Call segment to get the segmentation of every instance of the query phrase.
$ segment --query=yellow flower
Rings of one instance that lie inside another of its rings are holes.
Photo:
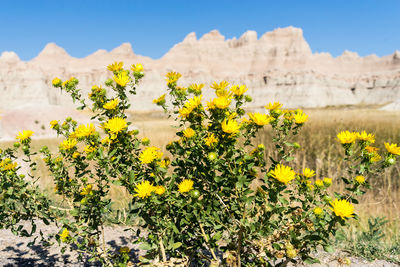
[[[212,110],[216,108],[214,101],[207,101],[206,106],[207,104],[207,110]]]
[[[230,106],[231,100],[226,97],[222,96],[221,97],[215,98],[213,101],[215,106],[220,109],[225,109]]]
[[[332,178],[327,178],[326,176],[323,180],[324,185],[327,187],[329,187],[332,183]]]
[[[123,67],[123,62],[114,62],[114,63],[107,66],[107,69],[113,72],[116,71],[118,71],[122,69]]]
[[[60,233],[60,238],[62,242],[66,242],[69,237],[70,237],[70,233],[69,233],[68,229],[64,228],[61,234]]]
[[[221,125],[223,132],[234,135],[235,134],[237,134],[239,132],[240,126],[236,120],[227,120],[225,119],[222,123]]]
[[[82,190],[80,193],[80,195],[91,195],[93,194],[92,189],[92,185],[90,184],[88,185],[84,188]]]
[[[158,186],[156,186],[154,190],[155,193],[159,195],[160,195],[164,194],[166,190],[164,186],[160,185]]]
[[[202,95],[198,96],[195,96],[187,101],[181,109],[179,109],[180,117],[185,118],[187,118],[193,110],[200,106],[202,97]]]
[[[148,147],[140,154],[139,159],[143,164],[149,164],[153,162],[154,160],[163,158],[162,157],[163,153],[159,151],[160,149],[156,147],[152,146],[154,147]]]
[[[96,147],[90,145],[86,145],[88,146],[85,146],[84,151],[88,154],[94,152],[96,149]]]
[[[353,217],[354,210],[354,206],[351,203],[344,199],[340,200],[336,199],[332,202],[331,200],[330,205],[333,207],[329,208],[337,215],[335,216],[339,216],[343,219]]]
[[[304,168],[303,171],[303,176],[307,177],[305,178],[310,178],[314,176],[315,176],[315,171],[308,168]]]
[[[266,114],[256,113],[250,113],[248,114],[250,118],[253,122],[259,126],[263,126],[267,124],[271,121],[271,117]]]
[[[188,128],[184,130],[183,131],[183,135],[188,139],[192,137],[196,134],[194,130],[192,128]]]
[[[179,192],[183,193],[188,192],[193,189],[193,184],[195,183],[191,180],[189,179],[185,179],[179,184],[178,189],[179,187]]]
[[[357,137],[357,133],[356,132],[342,131],[337,136],[339,140],[342,144],[349,144],[354,143]]]
[[[178,81],[178,80],[181,76],[181,74],[176,72],[170,72],[166,74],[167,80],[167,84],[169,85],[173,83]]]
[[[15,138],[21,140],[19,141],[24,141],[30,138],[30,137],[34,132],[30,130],[23,130],[21,134],[21,132],[18,132],[18,136]]]
[[[88,126],[82,125],[80,125],[75,131],[75,136],[78,138],[87,137],[94,134],[96,132],[95,127],[92,123],[88,124],[86,125]]]
[[[296,174],[289,166],[285,166],[281,164],[279,164],[273,169],[275,170],[270,171],[270,175],[277,180],[285,184],[289,183],[290,181],[294,179]]]
[[[236,85],[232,86],[230,90],[237,96],[240,96],[244,94],[248,89],[245,85]]]
[[[206,85],[202,84],[193,84],[188,87],[192,90],[194,90],[192,91],[196,94],[201,94],[202,90],[202,88]]]
[[[115,138],[117,134],[121,132],[126,128],[127,128],[127,123],[125,119],[119,117],[115,117],[110,119],[105,123],[104,124],[104,128],[108,130],[113,136],[111,137],[115,137],[111,139],[113,139]]]
[[[132,64],[131,69],[133,72],[143,72],[144,69],[142,64],[138,63],[139,64],[134,65],[136,64]]]
[[[218,138],[212,133],[209,133],[207,137],[205,139],[205,144],[209,147],[211,147],[218,142]]]
[[[318,179],[315,181],[315,185],[320,188],[324,187],[324,184],[322,180]]]
[[[61,79],[60,79],[56,77],[56,79],[55,77],[52,81],[52,85],[55,87],[57,87],[61,86],[62,82]]]
[[[128,75],[124,72],[122,73],[118,73],[115,77],[115,74],[113,78],[116,83],[122,87],[124,87],[131,81]]]
[[[361,133],[357,133],[357,138],[364,141],[371,143],[374,143],[375,141],[375,135],[371,134],[367,134],[366,131],[362,131]]]
[[[128,254],[130,251],[129,247],[124,246],[126,247],[121,247],[119,250],[120,253],[123,254]]]
[[[169,158],[167,157],[166,157],[158,163],[159,167],[163,168],[167,168],[169,166],[170,162]]]
[[[107,145],[112,143],[112,140],[108,137],[110,136],[108,136],[104,137],[101,141],[101,143],[105,145],[106,143]]]
[[[275,103],[270,103],[264,107],[267,109],[270,110],[276,110],[282,107],[282,106],[283,105],[278,102],[273,102]]]
[[[165,103],[165,100],[166,94],[161,95],[159,98],[153,100],[153,104],[154,103],[158,105],[161,105]]]
[[[70,150],[74,148],[76,146],[77,142],[75,139],[71,139],[69,138],[65,140],[60,144],[60,147],[65,150]]]
[[[385,144],[384,142],[385,147],[390,154],[399,155],[400,155],[400,146],[399,148],[397,144],[390,144],[385,142]]]
[[[116,108],[119,102],[119,100],[118,99],[114,99],[109,101],[103,105],[103,108],[107,110],[112,110]]]
[[[380,150],[378,149],[380,148],[370,146],[366,146],[365,149],[368,153],[374,153]]]
[[[318,207],[315,207],[317,208],[314,208],[313,213],[317,216],[321,216],[323,213],[324,212],[322,208]]]
[[[378,154],[376,152],[370,160],[370,162],[377,162],[381,160],[383,158]]]
[[[307,115],[302,112],[297,112],[294,116],[295,123],[297,124],[301,124],[305,123],[308,119],[308,115]]]
[[[50,122],[50,123],[51,126],[49,127],[54,128],[58,123],[58,121],[57,120],[53,120],[51,121]]]
[[[213,82],[213,83],[210,87],[216,90],[218,90],[225,89],[229,84],[228,82],[224,80],[225,81],[222,81],[218,84],[217,82]]]
[[[80,156],[80,153],[78,152],[74,152],[72,156],[74,159]]]
[[[148,181],[143,181],[137,185],[135,189],[136,194],[132,196],[137,197],[138,197],[143,199],[149,197],[151,194],[155,189],[153,185]]]
[[[6,158],[0,162],[0,166],[2,171],[16,170],[14,169],[16,168],[18,164],[15,161],[14,164],[10,158]]]
[[[357,182],[356,183],[360,184],[364,184],[365,182],[365,177],[363,176],[357,176],[353,179]]]

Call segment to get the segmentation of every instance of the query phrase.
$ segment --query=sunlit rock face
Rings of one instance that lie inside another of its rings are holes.
[[[62,48],[50,42],[37,57],[27,62],[21,61],[14,52],[3,52],[0,57],[0,89],[3,93],[0,99],[0,109],[4,111],[27,105],[32,106],[53,106],[72,107],[72,102],[68,96],[51,86],[51,80],[55,77],[67,79],[73,76],[80,80],[79,86],[86,95],[94,84],[99,85],[112,75],[105,67],[115,61],[123,61],[126,67],[139,62],[144,65],[146,75],[138,89],[138,95],[133,98],[132,109],[145,110],[157,109],[151,102],[165,91],[165,73],[169,71],[177,71],[182,73],[181,86],[187,86],[192,82],[202,82],[210,85],[213,81],[226,80],[232,83],[243,83],[247,85],[254,100],[250,107],[258,108],[271,101],[281,101],[287,107],[319,107],[349,104],[385,104],[400,99],[400,52],[396,51],[391,55],[380,57],[373,55],[361,57],[355,52],[345,51],[341,56],[334,58],[328,53],[313,53],[299,28],[289,27],[277,29],[259,36],[253,31],[247,31],[240,38],[226,39],[219,31],[214,30],[198,38],[195,33],[188,34],[181,43],[176,44],[161,59],[153,59],[135,54],[130,43],[125,43],[111,51],[99,50],[84,58],[73,58]],[[206,98],[212,96],[206,93]]]

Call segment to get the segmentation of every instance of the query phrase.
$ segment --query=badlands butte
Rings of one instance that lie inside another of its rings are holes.
[[[47,44],[37,57],[28,62],[21,61],[15,52],[3,52],[0,58],[0,89],[3,93],[0,99],[0,107],[3,119],[1,123],[0,134],[3,138],[16,135],[11,132],[14,126],[31,126],[30,120],[40,119],[40,123],[53,119],[64,119],[58,117],[71,110],[73,104],[68,95],[51,86],[51,81],[55,76],[64,80],[73,76],[79,79],[79,87],[86,96],[93,85],[101,85],[112,75],[105,67],[115,61],[123,61],[126,68],[131,64],[142,63],[145,70],[145,76],[138,88],[138,94],[132,98],[132,110],[154,110],[158,108],[151,101],[165,92],[165,74],[170,71],[176,71],[183,74],[179,82],[183,87],[195,82],[209,85],[214,81],[226,80],[232,84],[246,84],[253,99],[250,108],[259,108],[271,101],[279,101],[289,108],[309,108],[342,105],[355,105],[362,104],[382,105],[384,109],[400,109],[400,51],[396,51],[391,55],[380,57],[373,55],[361,57],[356,53],[347,51],[335,58],[328,53],[313,53],[299,28],[287,27],[268,32],[259,37],[255,31],[247,31],[238,39],[234,38],[226,40],[216,29],[198,38],[195,33],[188,34],[181,43],[176,44],[159,60],[135,54],[130,44],[125,43],[109,52],[101,49],[84,58],[73,58],[62,48],[53,43]],[[209,94],[205,93],[205,98],[211,97],[212,90],[206,90]]]

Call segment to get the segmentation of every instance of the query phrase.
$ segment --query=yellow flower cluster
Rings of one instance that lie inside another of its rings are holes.
[[[53,128],[57,125],[58,125],[58,121],[57,120],[54,120],[50,121],[50,127]]]
[[[366,131],[362,131],[361,133],[357,133],[357,138],[360,140],[365,141],[369,143],[374,143],[375,141],[375,135],[366,133]]]
[[[354,179],[356,183],[360,184],[364,184],[365,182],[365,177],[360,175],[361,176],[356,176]]]
[[[311,177],[315,176],[315,171],[308,168],[304,168],[303,171],[303,176],[307,178],[311,178]]]
[[[293,180],[294,179],[296,174],[289,166],[285,166],[281,164],[279,164],[274,168],[275,169],[270,171],[270,175],[277,180],[282,183],[286,184]]]
[[[280,109],[283,105],[278,102],[272,102],[274,103],[270,103],[265,106],[266,109],[272,111],[272,110],[276,110]]]
[[[62,242],[66,242],[68,239],[69,238],[71,237],[69,232],[68,229],[64,228],[61,234],[60,233],[60,238]]]
[[[160,150],[159,148],[152,146],[153,147],[148,147],[140,154],[139,159],[143,164],[149,164],[153,162],[154,160],[161,159],[163,154]]]
[[[218,142],[218,138],[212,133],[208,133],[208,135],[205,139],[205,144],[209,147],[211,147]]]
[[[136,64],[132,64],[131,69],[133,72],[143,72],[144,69],[142,64],[138,63],[139,64],[134,65]]]
[[[92,186],[93,187],[90,183],[89,185],[88,185],[82,189],[82,192],[81,190],[80,195],[89,195],[93,194]]]
[[[136,185],[135,192],[137,193],[132,196],[137,197],[144,199],[144,198],[148,198],[154,192],[159,195],[160,195],[164,194],[166,190],[164,186],[158,185],[160,186],[153,186],[153,184],[146,180]]]
[[[166,102],[165,101],[166,94],[161,95],[159,98],[153,100],[153,104],[154,103],[158,105],[162,105]]]
[[[342,131],[337,136],[339,140],[342,144],[349,144],[354,143],[357,138],[357,134],[356,132]]]
[[[237,96],[242,96],[246,91],[247,93],[248,89],[245,85],[235,85],[230,88],[232,89],[230,89],[233,94]]]
[[[296,124],[304,124],[308,119],[308,115],[304,114],[303,111],[300,110],[295,113],[294,118]]]
[[[21,142],[26,140],[30,138],[34,132],[30,130],[23,130],[22,132],[18,132],[18,136],[15,138],[17,139],[21,141]]]
[[[224,96],[220,96],[212,100],[212,106],[217,107],[219,109],[224,109],[228,108],[231,102],[231,101],[228,97]]]
[[[185,103],[183,107],[179,109],[179,111],[180,117],[185,118],[187,118],[193,110],[200,106],[201,104],[202,95],[198,96],[195,96],[192,98],[188,100],[189,101]]]
[[[19,165],[15,162],[11,162],[13,161],[9,158],[7,158],[3,159],[0,163],[0,167],[2,171],[16,170],[14,169]]]
[[[196,95],[198,95],[202,93],[202,88],[206,85],[202,84],[191,84],[189,87],[189,89],[193,91]]]

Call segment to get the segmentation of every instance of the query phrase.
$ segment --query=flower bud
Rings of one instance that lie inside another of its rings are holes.
[[[388,157],[386,160],[387,164],[390,165],[394,165],[396,163],[396,159],[393,157]]]
[[[265,148],[264,144],[259,144],[258,147],[259,150],[265,150]]]
[[[15,142],[14,145],[15,148],[19,148],[20,147],[20,143],[19,142]]]
[[[150,142],[149,138],[145,137],[144,138],[143,137],[141,141],[142,143],[142,144],[146,146],[150,144]]]
[[[113,84],[113,80],[110,78],[106,80],[105,83],[106,86],[111,86]]]
[[[211,161],[213,161],[217,158],[217,154],[214,152],[210,152],[208,155],[208,159]]]
[[[299,144],[296,142],[294,142],[293,145],[294,148],[299,149],[301,147],[300,144]]]
[[[245,101],[248,102],[252,102],[252,97],[248,95],[245,95]]]

